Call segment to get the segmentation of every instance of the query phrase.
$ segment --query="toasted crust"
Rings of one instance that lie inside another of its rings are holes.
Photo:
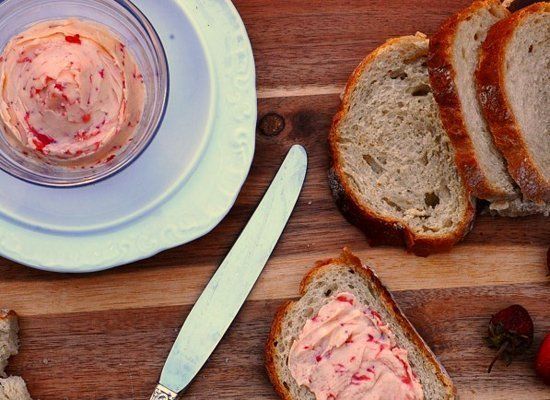
[[[497,147],[506,159],[509,172],[520,188],[525,198],[540,203],[550,201],[550,186],[546,181],[532,159],[522,135],[521,130],[513,114],[511,106],[505,90],[504,73],[506,48],[515,31],[525,17],[531,14],[550,11],[550,3],[544,2],[534,4],[519,11],[493,25],[489,31],[486,39],[482,46],[480,59],[476,75],[476,84],[478,96],[484,114]]]
[[[483,172],[478,161],[473,143],[467,129],[455,79],[456,75],[453,63],[453,56],[452,52],[454,38],[461,23],[479,10],[494,5],[500,5],[500,0],[480,0],[473,3],[468,7],[447,19],[439,29],[437,33],[430,38],[428,65],[430,80],[435,99],[438,104],[443,125],[454,147],[456,164],[463,180],[476,197],[487,200],[507,198],[508,194],[503,190],[492,185]]]
[[[361,260],[352,253],[348,248],[344,248],[340,257],[317,262],[314,268],[307,273],[300,284],[300,297],[306,293],[312,280],[328,266],[332,264],[343,264],[351,268],[368,282],[378,296],[382,300],[384,305],[411,342],[418,348],[423,355],[435,368],[437,377],[445,386],[449,399],[454,399],[457,393],[456,388],[444,368],[437,360],[434,354],[399,308],[393,297],[371,268],[362,264]],[[274,361],[276,350],[274,344],[280,337],[284,317],[289,311],[294,302],[288,301],[280,307],[275,316],[265,349],[266,357],[266,368],[270,379],[276,391],[283,400],[294,400],[279,378]]]
[[[452,246],[464,238],[471,229],[475,215],[475,209],[473,204],[470,200],[464,220],[455,232],[444,237],[434,238],[428,238],[415,235],[413,231],[395,219],[382,217],[373,210],[363,204],[355,195],[345,179],[341,164],[341,158],[337,146],[339,134],[338,127],[340,122],[345,116],[350,107],[350,97],[366,67],[371,63],[388,47],[403,39],[401,38],[394,38],[387,41],[368,55],[353,72],[347,84],[339,110],[333,120],[329,140],[329,146],[332,164],[329,174],[329,183],[337,205],[348,221],[361,229],[364,233],[371,246],[386,245],[394,245],[405,246],[411,252],[419,256],[427,256],[431,254],[450,250]]]

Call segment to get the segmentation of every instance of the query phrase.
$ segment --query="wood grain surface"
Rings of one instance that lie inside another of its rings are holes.
[[[220,226],[204,238],[136,264],[101,273],[82,276],[59,275],[35,271],[0,258],[0,306],[15,309],[21,316],[21,351],[11,362],[8,372],[23,375],[35,400],[148,399],[178,330],[190,308],[248,220],[291,145],[304,144],[311,158],[306,185],[294,214],[265,271],[238,318],[184,398],[195,399],[276,399],[263,368],[263,348],[274,312],[284,301],[297,295],[299,281],[316,260],[337,255],[343,246],[349,246],[367,263],[373,266],[456,382],[462,399],[550,400],[550,389],[537,381],[532,366],[536,348],[550,328],[550,278],[546,276],[546,251],[550,242],[550,223],[540,216],[512,220],[481,215],[469,237],[451,252],[421,259],[396,248],[369,248],[360,232],[343,219],[331,199],[326,176],[328,162],[326,138],[332,117],[339,103],[339,94],[352,70],[366,54],[389,36],[433,31],[446,16],[467,4],[469,0],[237,0],[235,4],[247,25],[255,53],[258,75],[259,117],[275,111],[285,119],[285,129],[278,136],[257,135],[257,149],[251,173],[233,210]],[[536,328],[536,345],[507,368],[499,362],[490,376],[485,371],[493,352],[485,348],[482,341],[491,314],[512,303],[522,303],[532,314]]]

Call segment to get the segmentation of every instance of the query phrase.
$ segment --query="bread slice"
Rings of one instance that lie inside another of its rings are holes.
[[[24,381],[21,377],[13,376],[5,379],[0,378],[0,400],[32,400],[26,385]]]
[[[522,200],[522,195],[512,178],[508,173],[505,160],[494,145],[492,136],[477,99],[475,76],[481,46],[491,26],[511,14],[498,0],[478,0],[445,21],[438,30],[430,39],[430,54],[428,62],[430,82],[439,107],[443,125],[454,147],[458,169],[465,183],[475,196],[491,202],[490,209],[504,216],[519,216],[548,212],[550,207]]]
[[[440,111],[444,127],[454,146],[457,164],[465,182],[475,196],[489,201],[506,198],[513,198],[516,194],[513,181],[507,172],[505,162],[501,154],[494,146],[491,134],[482,114],[481,107],[477,101],[474,75],[478,60],[479,50],[489,29],[493,24],[510,15],[507,9],[501,5],[499,0],[481,0],[473,3],[468,7],[447,19],[430,39],[430,54],[428,62],[430,80]]]
[[[18,336],[19,327],[16,312],[5,310],[0,310],[0,377],[4,377],[6,376],[4,371],[8,363],[8,359],[13,355],[18,353]]]
[[[478,97],[495,143],[507,162],[508,171],[520,188],[525,198],[540,203],[550,203],[550,2],[534,4],[519,11],[492,26],[482,46],[479,64],[476,73],[476,81]]]
[[[332,191],[341,210],[350,221],[363,229],[371,244],[405,244],[414,254],[423,255],[448,249],[468,233],[474,218],[473,202],[456,169],[453,150],[443,129],[429,83],[427,65],[428,41],[423,33],[389,40],[365,58],[350,78],[344,94],[341,109],[335,117],[329,139],[333,165],[329,175]]]
[[[4,310],[0,310],[0,400],[32,400],[29,394],[25,383],[22,378],[14,376],[6,378],[5,369],[8,363],[8,359],[12,356],[17,354],[19,346],[18,337],[19,328],[17,315],[14,311]]]
[[[287,359],[293,342],[299,335],[307,320],[318,313],[319,309],[329,301],[332,294],[347,292],[354,294],[362,304],[371,307],[379,313],[395,335],[398,346],[407,350],[411,367],[423,386],[425,400],[456,399],[456,389],[444,368],[398,307],[390,293],[371,269],[362,265],[361,261],[345,248],[342,254],[339,258],[319,262],[304,278],[300,287],[300,298],[296,301],[290,301],[283,305],[276,314],[266,346],[266,365],[269,377],[275,389],[283,400],[316,400],[314,395],[307,387],[297,385],[288,367]]]

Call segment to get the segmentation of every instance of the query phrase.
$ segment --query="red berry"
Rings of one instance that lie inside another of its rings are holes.
[[[539,350],[536,361],[535,366],[536,371],[538,375],[543,381],[545,384],[550,385],[550,334],[548,334],[543,341]]]
[[[488,368],[488,372],[490,372],[495,362],[500,358],[504,360],[507,365],[511,363],[513,356],[521,354],[527,350],[531,345],[533,341],[534,329],[533,322],[527,310],[523,307],[519,305],[513,305],[500,311],[491,318],[489,325],[489,333],[486,341],[490,348],[498,349],[497,354]]]
[[[528,337],[532,339],[533,335],[533,322],[527,310],[520,305],[514,305],[502,310],[493,316],[491,322],[493,325],[502,324],[504,330]]]

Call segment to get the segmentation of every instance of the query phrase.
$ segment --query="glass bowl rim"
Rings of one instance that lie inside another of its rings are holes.
[[[158,119],[145,142],[139,150],[130,158],[123,163],[117,164],[111,169],[107,170],[104,174],[89,178],[84,179],[78,182],[65,183],[45,182],[27,177],[21,176],[0,166],[0,170],[18,180],[37,186],[53,189],[67,189],[80,188],[99,183],[113,177],[123,171],[137,161],[152,143],[157,135],[165,118],[167,111],[170,94],[170,69],[166,50],[157,30],[146,15],[134,4],[132,0],[99,0],[102,1],[110,1],[116,3],[126,10],[144,29],[148,40],[153,43],[153,47],[157,48],[154,44],[158,44],[158,51],[159,59],[161,66],[166,68],[166,84],[162,94],[161,92],[162,104],[160,113]],[[7,1],[15,1],[13,0],[0,0],[0,6]]]

